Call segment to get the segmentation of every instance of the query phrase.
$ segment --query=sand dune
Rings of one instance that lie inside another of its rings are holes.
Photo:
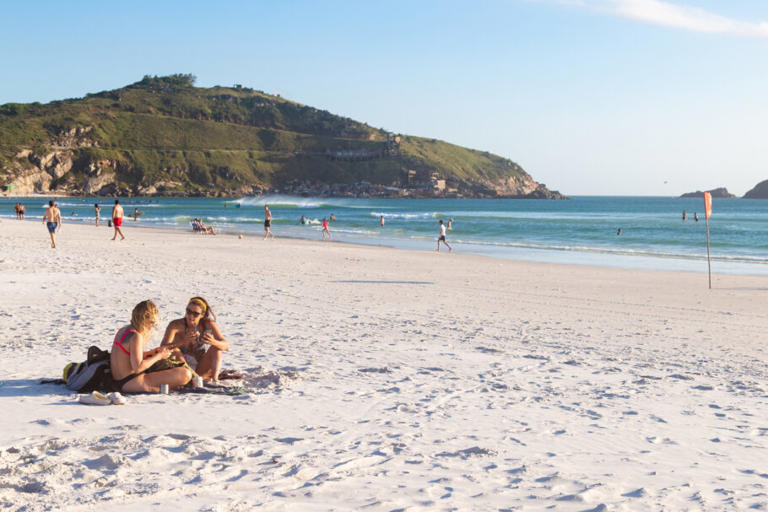
[[[455,254],[405,251],[306,241],[204,236],[128,227],[125,242],[111,242],[108,227],[65,225],[54,251],[40,222],[0,222],[0,277],[4,298],[0,316],[3,353],[0,380],[0,508],[11,510],[90,510],[96,503],[119,511],[179,509],[220,511],[269,510],[707,510],[768,508],[768,368],[765,361],[768,277],[714,275],[714,290],[707,290],[706,275],[523,263]],[[162,325],[150,344],[158,345],[165,323],[181,315],[188,297],[200,294],[209,300],[232,347],[223,366],[243,371],[246,395],[185,394],[130,396],[125,406],[88,407],[61,386],[37,384],[39,378],[56,378],[67,361],[82,360],[90,344],[108,348],[115,330],[127,322],[134,303],[151,297],[161,307]]]

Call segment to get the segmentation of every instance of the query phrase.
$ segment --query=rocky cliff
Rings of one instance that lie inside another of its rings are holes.
[[[190,75],[174,75],[170,77],[149,77],[120,89],[44,104],[0,104],[0,187],[12,194],[45,193],[99,195],[173,195],[210,196],[259,194],[264,189],[284,188],[288,183],[305,183],[314,188],[336,190],[354,184],[371,184],[389,192],[407,188],[409,196],[562,198],[560,194],[538,183],[517,164],[500,156],[421,137],[396,135],[344,117],[241,86],[230,87],[196,88]],[[433,177],[433,183],[411,184],[409,177],[414,173]]]
[[[725,187],[720,187],[708,191],[713,198],[734,198],[737,197],[733,194],[729,193]],[[700,191],[685,193],[680,196],[682,198],[698,198],[703,197],[704,192]]]
[[[768,179],[759,183],[745,194],[742,198],[751,199],[768,199]]]

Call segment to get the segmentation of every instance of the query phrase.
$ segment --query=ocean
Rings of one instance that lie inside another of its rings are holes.
[[[619,267],[707,272],[706,238],[703,201],[699,198],[577,196],[565,201],[489,199],[371,199],[298,197],[275,195],[235,199],[145,198],[121,198],[125,213],[130,214],[136,208],[145,213],[136,221],[126,217],[127,235],[133,225],[191,231],[190,219],[200,217],[219,232],[263,237],[263,206],[268,203],[273,215],[272,231],[279,237],[320,239],[322,217],[336,216],[330,227],[334,241],[417,250],[434,250],[439,232],[438,220],[454,220],[446,238],[457,253],[534,261]],[[712,216],[709,221],[713,272],[768,275],[768,200],[728,199],[714,198]],[[100,203],[105,223],[115,199],[63,197],[57,199],[65,222],[93,223],[93,203]],[[18,200],[27,206],[27,219],[40,219],[48,198],[0,198],[0,219],[14,219],[13,206]],[[298,221],[303,214],[311,223],[304,226]],[[688,219],[682,222],[682,211],[687,211]],[[698,214],[699,222],[693,221],[694,213]],[[380,226],[382,215],[386,224]]]

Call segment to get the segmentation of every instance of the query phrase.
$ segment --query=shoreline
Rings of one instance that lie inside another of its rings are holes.
[[[541,248],[523,244],[503,247],[509,252],[517,250],[517,254],[507,254],[500,251],[483,251],[486,247],[473,242],[452,238],[452,242],[458,250],[458,254],[501,260],[536,263],[631,270],[644,270],[666,272],[680,272],[706,275],[705,256],[687,257],[651,253],[643,254],[631,251],[596,249],[575,250],[571,248]],[[331,243],[342,244],[357,247],[367,247],[416,252],[430,252],[428,246],[435,241],[428,239],[389,239],[379,240],[345,235],[349,239],[341,241],[334,239]],[[715,256],[712,260],[715,265],[713,274],[726,275],[740,275],[758,277],[768,276],[768,265],[762,262],[753,262],[746,260],[734,260]],[[136,226],[129,216],[126,215],[123,226],[132,229],[144,229],[174,233],[192,233],[191,228],[141,224]],[[218,228],[216,236],[240,236],[261,239],[260,231],[261,227],[258,221],[254,222],[251,230],[242,229]],[[63,216],[66,225],[88,226],[94,222],[92,218]],[[314,242],[314,238],[279,234],[278,238],[289,240]],[[578,256],[580,262],[569,262],[557,261],[559,255]],[[0,216],[0,222],[7,222],[17,221],[11,215]],[[701,269],[689,268],[696,264],[701,264]],[[107,217],[102,217],[102,224],[106,227]],[[36,222],[30,217],[24,221]],[[718,272],[718,266],[727,268]],[[526,257],[526,253],[533,253],[533,256]],[[462,252],[462,248],[468,248],[467,252]],[[416,246],[422,244],[423,248]]]

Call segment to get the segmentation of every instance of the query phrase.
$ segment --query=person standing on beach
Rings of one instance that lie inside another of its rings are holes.
[[[100,217],[100,208],[97,202],[94,206],[95,220],[95,224],[98,228]]]
[[[324,217],[322,221],[322,232],[321,232],[323,241],[324,240],[326,240],[326,234],[329,241],[332,237],[331,234],[328,228],[329,224],[329,221]]]
[[[449,248],[449,252],[452,252],[452,247],[447,243],[446,238],[446,227],[442,219],[439,222],[440,230],[440,234],[437,241],[437,247],[436,251],[439,252],[440,250],[440,242],[442,242]]]
[[[120,228],[122,224],[123,217],[124,215],[122,206],[120,204],[118,199],[115,200],[115,205],[112,210],[112,221],[114,228],[114,235],[112,239],[114,241],[119,233],[120,236],[123,241],[125,238]]]
[[[265,211],[264,216],[264,226],[265,234],[264,241],[271,235],[274,240],[275,236],[271,231],[271,227],[272,215],[267,204],[264,207]]]
[[[49,201],[49,206],[45,212],[43,218],[43,223],[46,224],[51,240],[51,247],[56,249],[55,240],[55,234],[58,229],[60,229],[62,222],[61,215],[59,209],[55,206],[53,201]]]

